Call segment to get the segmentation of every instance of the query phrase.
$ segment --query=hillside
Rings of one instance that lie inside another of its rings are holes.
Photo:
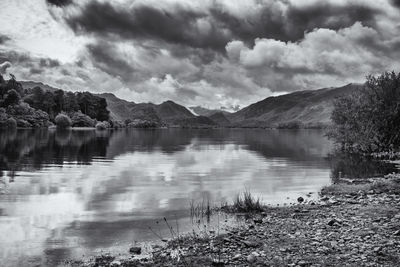
[[[225,115],[223,112],[217,112],[207,117],[217,124],[221,126],[229,126],[231,122],[229,120]]]
[[[206,116],[208,117],[215,114],[215,113],[219,113],[221,112],[226,115],[229,114],[230,114],[230,112],[220,109],[209,109],[199,106],[192,106],[188,108],[196,114],[196,115],[201,116]]]
[[[349,84],[345,86],[336,88],[327,88],[316,90],[301,91],[275,97],[269,97],[256,103],[250,105],[235,113],[228,115],[227,118],[231,121],[233,126],[240,127],[279,127],[288,128],[305,127],[320,127],[330,124],[330,116],[333,109],[333,101],[336,97],[343,96],[361,88],[362,84]]]
[[[275,127],[282,128],[323,127],[330,124],[330,117],[333,107],[333,101],[336,97],[343,96],[361,88],[362,84],[349,84],[343,87],[301,91],[274,97],[269,97],[263,100],[248,106],[234,113],[218,110],[211,110],[199,106],[187,108],[172,101],[166,101],[158,105],[151,103],[137,103],[124,100],[117,97],[111,93],[96,94],[99,96],[106,99],[111,119],[120,121],[131,120],[145,120],[168,125],[183,126],[188,127],[191,123],[195,126],[202,125],[240,127]],[[34,82],[21,82],[24,88],[31,88],[35,86],[39,86],[46,90],[54,91],[58,89],[42,83]],[[195,114],[190,111],[191,109]]]
[[[173,123],[178,120],[186,119],[195,117],[195,115],[193,114],[185,107],[175,103],[175,102],[169,100],[162,103],[158,105],[154,105],[154,108],[161,120],[168,123]]]
[[[189,110],[182,106],[171,101],[166,101],[158,105],[150,103],[137,103],[121,99],[110,93],[102,93],[100,94],[92,94],[106,99],[107,107],[110,112],[110,118],[113,120],[123,121],[128,120],[137,120],[135,119],[151,121],[158,123],[173,124],[182,120],[196,117]],[[21,83],[24,89],[35,88],[33,87],[39,86],[44,90],[53,92],[60,89],[39,82],[27,81],[22,81]]]

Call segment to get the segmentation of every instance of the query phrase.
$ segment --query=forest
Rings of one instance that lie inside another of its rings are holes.
[[[25,88],[17,81],[15,76],[10,74],[10,80],[6,80],[0,73],[0,128],[13,128],[17,127],[26,128],[34,127],[32,128],[48,127],[55,124],[57,116],[61,115],[69,118],[71,127],[95,127],[98,122],[104,122],[104,125],[110,126],[111,124],[107,103],[105,99],[94,95],[88,92],[67,92],[62,90],[46,91],[37,86],[33,88]]]

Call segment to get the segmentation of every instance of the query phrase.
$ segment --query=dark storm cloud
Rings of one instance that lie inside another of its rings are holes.
[[[251,44],[255,38],[272,38],[284,41],[297,41],[303,38],[305,32],[309,32],[317,28],[326,28],[336,30],[350,26],[358,21],[367,26],[375,26],[375,15],[379,14],[379,10],[360,4],[353,4],[349,6],[335,5],[331,3],[318,3],[314,5],[299,7],[282,0],[279,2],[287,6],[286,10],[274,2],[266,3],[253,14],[243,18],[239,18],[230,13],[221,5],[213,5],[212,7],[194,11],[179,5],[173,6],[170,11],[160,9],[155,7],[142,5],[130,9],[113,6],[112,4],[93,1],[83,6],[80,13],[66,18],[67,24],[77,33],[93,33],[99,35],[107,35],[118,36],[123,39],[145,39],[160,40],[175,44],[179,44],[196,48],[207,48],[219,51],[223,51],[228,41],[238,39]]]
[[[162,40],[171,43],[187,45],[193,47],[197,47],[218,49],[222,50],[229,39],[224,33],[217,28],[211,25],[211,29],[207,29],[207,34],[202,34],[200,29],[196,23],[198,19],[207,17],[207,13],[187,10],[177,5],[173,12],[166,11],[149,6],[142,6],[134,8],[130,10],[115,7],[109,3],[102,3],[95,1],[89,3],[83,7],[81,14],[77,16],[67,18],[67,22],[72,29],[77,32],[94,33],[104,35],[110,34],[117,35],[125,39],[149,39]]]
[[[62,7],[72,4],[73,1],[71,0],[46,0],[46,1],[48,4],[60,7]]]
[[[115,48],[111,44],[104,41],[99,41],[98,43],[92,44],[87,45],[87,49],[89,53],[89,55],[93,60],[95,66],[104,71],[114,76],[120,76],[126,80],[130,80],[134,75],[136,71],[134,67],[126,61],[117,53]]]
[[[400,8],[400,0],[391,0],[391,3],[395,6],[399,8]]]
[[[296,8],[290,8],[287,13],[288,26],[290,29],[286,38],[294,40],[302,38],[304,36],[304,32],[308,32],[317,28],[325,28],[335,30],[350,27],[356,22],[361,22],[364,26],[368,26],[374,28],[376,25],[375,16],[381,12],[370,7],[356,4],[352,4],[348,6],[337,6],[320,2],[312,6]]]

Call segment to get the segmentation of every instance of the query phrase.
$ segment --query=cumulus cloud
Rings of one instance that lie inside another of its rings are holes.
[[[285,89],[293,90],[310,86],[307,81],[315,77],[314,82],[318,80],[318,76],[329,76],[340,79],[344,82],[363,79],[366,74],[380,72],[385,69],[397,68],[398,64],[392,60],[393,56],[399,57],[399,53],[388,44],[380,41],[382,36],[372,28],[364,26],[357,21],[353,26],[336,31],[327,29],[316,29],[312,32],[306,33],[304,39],[298,42],[285,42],[273,39],[257,38],[253,47],[248,47],[241,41],[233,41],[227,44],[226,49],[229,57],[233,63],[237,63],[244,67],[260,84],[266,85],[273,90],[280,90],[283,84],[275,83],[273,76],[290,78],[292,85],[287,84]]]
[[[400,6],[396,0],[327,0],[323,2],[316,0],[299,1],[295,0],[255,0],[241,1],[219,0],[155,0],[115,1],[93,0],[78,1],[68,0],[38,0],[36,5],[29,4],[6,11],[9,6],[16,6],[15,2],[6,0],[7,4],[0,3],[0,16],[8,18],[0,28],[12,41],[0,38],[0,63],[7,61],[12,63],[11,71],[21,78],[38,80],[71,90],[87,90],[95,92],[113,92],[119,97],[138,102],[160,102],[170,99],[186,105],[204,105],[212,108],[244,106],[269,96],[298,90],[337,86],[350,82],[362,82],[367,74],[374,74],[389,70],[399,70],[400,44],[400,12],[392,6]],[[12,35],[14,27],[22,32],[25,26],[28,37],[39,36],[36,41],[30,37],[28,42],[20,36]],[[37,13],[41,16],[29,16],[31,28],[22,23],[25,14],[18,14],[22,10],[28,13]],[[36,12],[27,12],[32,8]]]

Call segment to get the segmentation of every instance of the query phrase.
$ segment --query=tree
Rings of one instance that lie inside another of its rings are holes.
[[[55,121],[57,128],[59,128],[63,129],[71,127],[72,124],[71,119],[66,115],[61,113],[56,116]]]
[[[11,105],[15,105],[19,103],[20,99],[21,98],[19,94],[16,90],[12,89],[8,91],[6,96],[5,97],[3,104],[6,107]]]
[[[54,102],[55,106],[54,107],[54,111],[55,113],[59,113],[64,110],[64,91],[62,90],[56,90],[54,93]]]
[[[64,105],[63,107],[64,111],[69,112],[75,112],[79,110],[79,106],[75,94],[71,92],[66,92],[68,93],[64,94]]]
[[[334,103],[334,107],[331,118],[333,125],[328,134],[328,136],[347,150],[366,153],[383,151],[388,150],[398,150],[400,147],[400,73],[391,72],[387,72],[377,77],[368,76],[366,84],[360,92],[353,93],[350,96],[337,99]]]

